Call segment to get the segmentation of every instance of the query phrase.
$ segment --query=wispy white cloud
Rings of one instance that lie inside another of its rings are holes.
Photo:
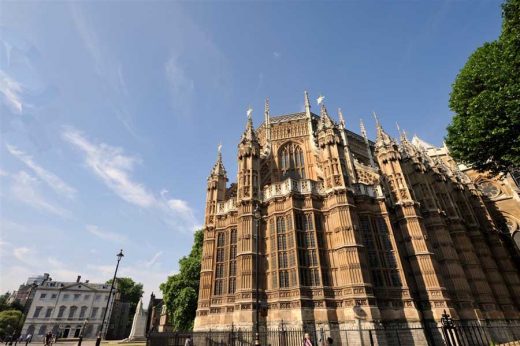
[[[153,257],[148,261],[146,263],[146,267],[150,268],[151,267],[155,264],[157,263],[158,259],[162,256],[163,252],[162,251],[158,251],[160,252],[155,253]]]
[[[281,57],[281,53],[277,51],[275,51],[272,53],[274,58],[277,59],[279,59]]]
[[[13,256],[20,261],[25,262],[28,254],[29,254],[30,250],[28,247],[18,247],[13,249]]]
[[[117,233],[104,230],[100,229],[98,226],[94,225],[87,225],[86,228],[87,232],[88,232],[101,239],[111,241],[117,243],[121,243],[126,241],[127,239],[124,235]]]
[[[169,84],[172,97],[172,103],[176,109],[183,109],[188,106],[192,97],[195,86],[194,80],[189,77],[185,69],[182,65],[177,55],[172,55],[166,63],[165,66],[165,72],[166,78]]]
[[[27,166],[43,181],[51,188],[58,193],[68,198],[73,198],[76,192],[74,188],[65,183],[63,180],[53,173],[45,169],[36,163],[31,156],[18,149],[14,146],[7,144],[6,145],[8,152]]]
[[[36,209],[64,217],[70,217],[70,213],[66,210],[59,206],[55,205],[47,200],[41,193],[38,187],[40,181],[25,171],[21,171],[12,175],[12,183],[10,191],[13,198]]]
[[[92,29],[80,8],[78,4],[73,3],[69,3],[71,11],[72,17],[73,22],[80,36],[81,41],[84,45],[87,51],[91,57],[94,61],[98,72],[102,72],[103,58],[98,39],[96,34]]]
[[[22,113],[24,108],[21,93],[22,95],[22,85],[18,82],[5,73],[4,71],[0,70],[0,92],[3,96],[3,102],[13,113],[18,114]]]
[[[75,146],[85,154],[85,162],[88,168],[94,173],[115,193],[127,202],[146,208],[152,206],[155,202],[155,198],[143,185],[136,182],[131,179],[130,174],[132,172],[134,165],[140,161],[138,158],[125,155],[121,148],[111,146],[103,143],[99,144],[92,143],[88,140],[79,132],[74,129],[68,128],[63,133],[63,138],[67,141]]]
[[[152,192],[142,183],[136,181],[132,176],[135,165],[142,162],[139,158],[131,156],[125,154],[123,149],[118,147],[114,147],[104,143],[96,143],[90,140],[80,132],[72,128],[66,128],[62,134],[63,138],[80,150],[85,156],[85,163],[88,169],[103,181],[105,185],[109,188],[119,197],[127,202],[145,209],[152,210],[160,213],[164,222],[175,228],[179,228],[185,230],[193,230],[198,224],[193,211],[186,201],[174,198],[167,198],[167,190],[163,190],[158,197]]]

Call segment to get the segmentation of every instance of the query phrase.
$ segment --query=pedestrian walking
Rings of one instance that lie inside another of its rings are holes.
[[[184,346],[193,346],[193,343],[191,335],[187,335],[189,336],[186,338]]]
[[[309,333],[305,333],[304,335],[303,346],[313,346],[312,341],[311,341]]]
[[[28,333],[25,339],[25,346],[27,346],[32,340],[32,334],[29,333],[29,335]]]
[[[49,331],[45,336],[44,338],[44,342],[45,346],[51,346],[52,344],[52,339],[53,337],[51,332]]]

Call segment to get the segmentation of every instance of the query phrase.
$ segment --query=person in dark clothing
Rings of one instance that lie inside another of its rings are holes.
[[[50,331],[45,335],[44,340],[44,342],[45,346],[49,346],[52,345],[52,341],[53,337],[52,333]]]

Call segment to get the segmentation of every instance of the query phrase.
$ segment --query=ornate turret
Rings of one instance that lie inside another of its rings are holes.
[[[221,150],[222,146],[218,144],[217,160],[213,167],[207,180],[206,212],[206,225],[213,225],[214,221],[214,217],[216,213],[217,203],[225,199],[226,184],[228,180],[226,171],[223,164]]]
[[[393,138],[388,135],[384,130],[375,112],[373,112],[373,115],[376,122],[377,135],[376,140],[376,149],[377,147],[390,146],[394,146],[397,148],[396,144]]]
[[[323,102],[324,97],[320,96],[317,103],[321,105],[320,117],[317,134],[320,151],[320,158],[322,165],[324,168],[324,179],[326,188],[343,188],[347,185],[349,172],[344,171],[342,163],[345,163],[346,159],[344,142],[347,138],[343,138],[339,128],[329,116],[326,107]]]
[[[222,159],[222,155],[221,150],[222,146],[220,143],[218,146],[217,160],[213,167],[211,171],[210,177],[208,177],[208,180],[212,177],[222,176],[227,178],[227,173],[224,167]]]
[[[238,146],[238,157],[239,161],[238,174],[239,177],[238,184],[239,199],[257,199],[259,196],[259,167],[260,145],[253,126],[252,115],[253,110],[250,107],[247,111],[247,116],[248,118],[245,131]]]
[[[320,121],[318,125],[318,131],[325,129],[332,128],[336,127],[336,125],[333,121],[328,114],[325,104],[323,102],[323,96],[319,96],[321,97],[317,99],[319,100],[322,99],[319,101],[321,105],[320,110]]]

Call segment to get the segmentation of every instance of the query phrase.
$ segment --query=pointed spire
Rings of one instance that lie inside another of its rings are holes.
[[[269,98],[266,98],[265,103],[264,118],[264,122],[266,126],[270,124],[270,111]]]
[[[366,129],[364,123],[362,119],[360,119],[360,130],[362,135],[366,142],[368,139]]]
[[[382,132],[382,127],[380,122],[375,111],[373,111],[372,114],[376,123],[377,134],[378,138],[380,136],[380,132]]]
[[[242,142],[249,141],[257,141],[255,130],[254,130],[252,117],[253,109],[249,106],[246,113],[248,118],[247,121],[246,128],[242,136]]]
[[[338,108],[338,111],[339,123],[342,128],[345,128],[345,121],[342,113],[341,108]]]
[[[334,123],[328,114],[325,104],[322,102],[321,101],[320,116],[320,122],[321,128],[326,128],[331,127],[335,124]]]
[[[266,142],[264,153],[265,155],[269,155],[270,151],[271,133],[270,117],[270,113],[269,98],[266,98],[265,104],[264,117],[265,136]]]
[[[310,117],[311,115],[311,106],[308,93],[307,91],[304,91],[304,97],[305,111],[307,116]]]
[[[375,162],[373,158],[373,157],[369,143],[366,130],[364,123],[362,119],[360,119],[360,127],[361,133],[365,143],[367,151],[367,155],[369,159],[369,162],[371,167],[375,167]]]
[[[373,116],[376,122],[377,133],[376,144],[382,144],[380,143],[386,144],[390,144],[394,143],[393,139],[384,131],[380,122],[375,112],[373,112]]]
[[[399,137],[401,142],[408,142],[407,135],[406,136],[406,131],[403,129],[402,131],[401,129],[398,123],[399,122],[396,122],[396,126],[398,131]]]
[[[211,175],[220,176],[226,176],[227,173],[224,167],[222,159],[222,155],[221,148],[222,150],[222,145],[220,142],[217,148],[217,160],[211,171]]]

